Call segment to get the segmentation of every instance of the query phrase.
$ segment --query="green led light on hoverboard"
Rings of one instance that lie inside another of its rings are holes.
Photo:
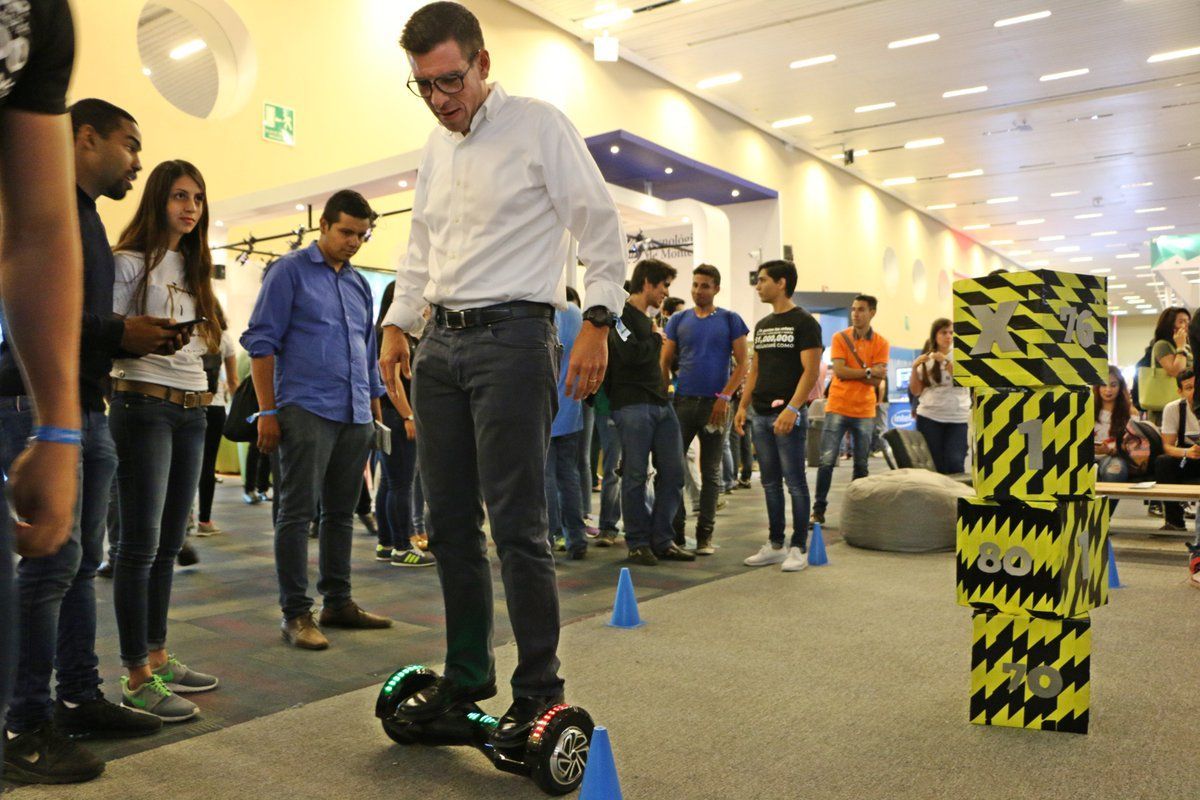
[[[393,674],[385,683],[383,690],[383,694],[391,694],[399,683],[410,674],[425,669],[423,665],[411,665]]]
[[[469,712],[467,715],[468,720],[472,722],[494,727],[498,724],[498,719],[496,718],[481,712]]]

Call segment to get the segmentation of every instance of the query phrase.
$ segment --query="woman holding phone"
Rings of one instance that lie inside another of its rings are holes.
[[[129,675],[121,679],[124,704],[173,722],[195,717],[198,707],[178,695],[215,689],[218,679],[187,667],[167,651],[167,622],[175,558],[183,544],[188,516],[199,480],[206,425],[205,408],[212,400],[202,360],[205,353],[220,349],[220,334],[211,279],[212,263],[208,245],[208,215],[204,179],[191,163],[174,160],[159,164],[149,176],[139,207],[116,247],[115,314],[122,315],[148,314],[171,319],[181,331],[185,345],[171,356],[154,355],[114,361],[110,424],[119,456],[118,481],[122,535],[116,549],[114,596],[122,662]]]

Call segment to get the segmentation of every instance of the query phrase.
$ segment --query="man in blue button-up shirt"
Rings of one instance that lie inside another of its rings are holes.
[[[349,264],[369,232],[374,213],[359,193],[343,189],[330,198],[321,217],[319,241],[279,259],[267,271],[242,343],[252,358],[252,376],[260,407],[258,448],[266,454],[278,450],[278,508],[275,551],[285,642],[306,649],[323,649],[329,645],[312,615],[313,600],[307,596],[308,527],[321,501],[319,590],[325,599],[319,622],[323,626],[362,628],[391,627],[391,620],[364,612],[351,598],[350,570],[352,518],[373,433],[373,421],[380,418],[379,398],[386,393],[378,372],[372,297],[368,282]]]

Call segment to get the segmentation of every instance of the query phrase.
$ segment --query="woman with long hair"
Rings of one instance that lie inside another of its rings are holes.
[[[192,718],[198,707],[178,694],[216,689],[218,679],[188,668],[167,651],[167,621],[175,558],[183,543],[189,513],[199,480],[206,422],[205,407],[213,401],[202,361],[206,353],[219,351],[221,334],[211,279],[212,265],[207,232],[209,219],[204,179],[190,163],[175,159],[158,165],[150,175],[135,216],[121,235],[115,254],[114,312],[119,315],[147,314],[181,323],[185,344],[177,353],[114,361],[110,424],[119,456],[118,479],[121,527],[114,572],[114,599],[122,662],[129,675],[121,678],[124,705],[154,713],[167,723]]]
[[[970,414],[970,397],[968,389],[953,384],[953,364],[950,357],[953,344],[953,332],[951,320],[939,317],[932,324],[929,338],[926,342],[922,353],[914,362],[908,390],[919,399],[916,417],[917,430],[923,435],[930,450],[938,472],[945,474],[956,474],[964,471],[967,448],[967,425]]]
[[[1193,358],[1188,340],[1188,332],[1191,316],[1189,311],[1182,307],[1168,307],[1161,312],[1156,322],[1154,337],[1146,349],[1150,356],[1150,364],[1164,370],[1169,377],[1174,378],[1184,371],[1194,369]],[[1162,409],[1153,410],[1147,409],[1148,417],[1156,425],[1162,425]]]
[[[1093,388],[1096,412],[1094,435],[1094,451],[1097,463],[1097,481],[1125,482],[1131,473],[1132,467],[1121,448],[1123,438],[1132,415],[1132,405],[1129,391],[1122,374],[1116,366],[1109,365],[1107,383]]]

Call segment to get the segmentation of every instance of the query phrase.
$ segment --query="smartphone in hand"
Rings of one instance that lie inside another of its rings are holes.
[[[190,329],[200,324],[206,323],[208,321],[205,317],[200,317],[195,319],[179,322],[169,326],[168,327],[173,330],[182,331]]]

